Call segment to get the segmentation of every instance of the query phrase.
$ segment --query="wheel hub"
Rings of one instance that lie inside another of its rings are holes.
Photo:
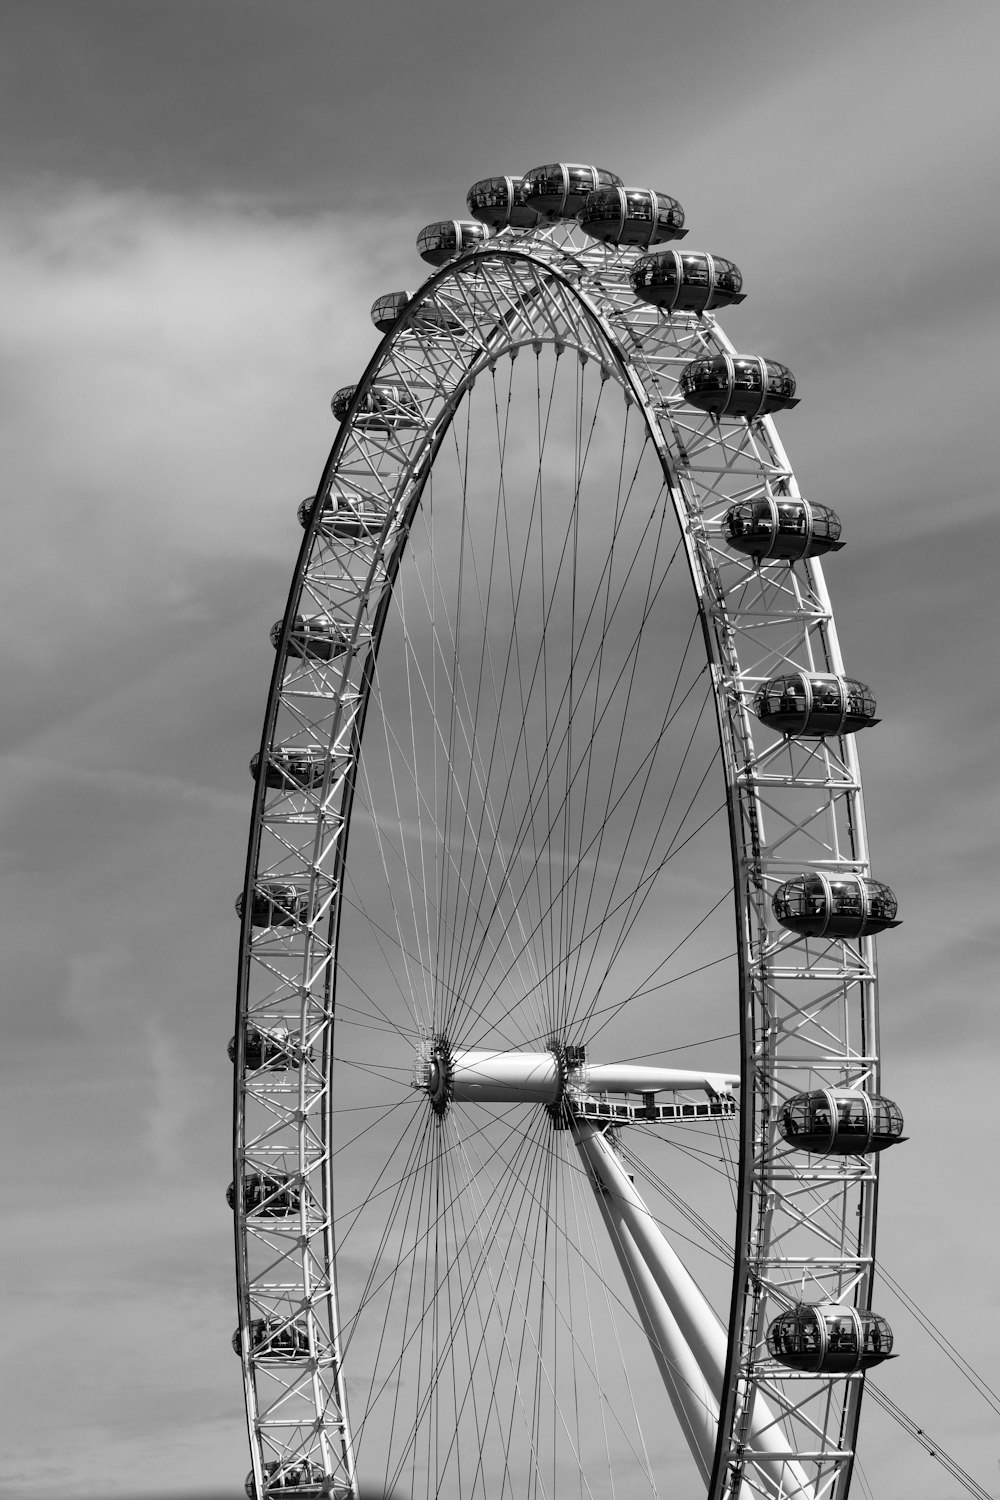
[[[444,1116],[452,1102],[491,1104],[534,1103],[545,1107],[556,1116],[569,1096],[579,1100],[616,1095],[642,1097],[651,1111],[655,1095],[664,1093],[695,1092],[732,1100],[732,1091],[739,1081],[736,1075],[692,1070],[616,1063],[589,1065],[583,1048],[554,1042],[544,1051],[452,1048],[447,1038],[440,1035],[419,1045],[414,1065],[413,1088],[426,1092],[436,1113]]]

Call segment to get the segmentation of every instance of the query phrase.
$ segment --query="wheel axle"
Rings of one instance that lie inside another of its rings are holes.
[[[635,1118],[677,1117],[668,1107],[655,1105],[655,1095],[689,1091],[709,1094],[711,1101],[732,1100],[732,1092],[739,1082],[738,1075],[622,1063],[588,1065],[584,1049],[555,1043],[544,1051],[484,1049],[453,1049],[442,1036],[417,1048],[412,1087],[426,1092],[436,1113],[444,1114],[451,1102],[487,1104],[539,1104],[558,1111],[566,1103],[584,1113],[609,1095],[638,1096],[642,1102]]]

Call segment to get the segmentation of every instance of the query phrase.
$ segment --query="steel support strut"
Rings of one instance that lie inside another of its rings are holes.
[[[704,1482],[710,1481],[719,1425],[720,1406],[728,1339],[712,1309],[662,1233],[624,1169],[607,1136],[607,1127],[574,1119],[573,1138],[593,1182],[602,1215],[673,1406]],[[751,1444],[757,1455],[757,1469],[769,1483],[773,1496],[806,1498],[814,1491],[801,1465],[776,1455],[787,1452],[788,1444],[768,1407],[758,1394],[751,1424]]]

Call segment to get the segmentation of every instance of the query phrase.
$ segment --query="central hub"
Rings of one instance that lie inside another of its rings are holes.
[[[436,1113],[444,1115],[451,1101],[490,1104],[530,1103],[554,1107],[561,1102],[570,1068],[582,1066],[582,1049],[556,1046],[544,1051],[515,1051],[491,1049],[452,1049],[446,1038],[437,1037],[419,1047],[412,1086],[426,1092]]]
[[[412,1085],[428,1094],[433,1109],[440,1117],[446,1113],[453,1096],[452,1086],[453,1070],[452,1051],[445,1037],[436,1037],[432,1041],[420,1043],[415,1061]]]
[[[439,1036],[420,1044],[414,1066],[413,1087],[426,1092],[436,1113],[443,1116],[452,1102],[488,1104],[538,1104],[547,1108],[555,1121],[562,1118],[566,1107],[576,1110],[610,1095],[641,1100],[645,1119],[682,1118],[700,1113],[734,1113],[733,1089],[740,1083],[736,1074],[629,1063],[588,1064],[583,1048],[553,1041],[546,1051],[452,1048],[446,1037]],[[658,1105],[655,1098],[660,1094],[707,1095],[711,1103],[698,1107],[687,1103]],[[632,1104],[616,1108],[615,1118],[639,1118]]]

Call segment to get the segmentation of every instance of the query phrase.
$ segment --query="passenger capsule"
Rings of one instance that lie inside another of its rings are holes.
[[[330,758],[323,746],[313,744],[293,747],[274,747],[269,751],[264,764],[264,782],[267,787],[287,791],[310,789],[322,785]],[[258,752],[251,759],[249,766],[252,775],[257,779],[260,765],[260,756]]]
[[[834,939],[852,939],[873,934],[899,924],[896,915],[899,903],[889,887],[871,878],[855,874],[804,873],[782,884],[771,899],[776,920],[787,929],[801,935]]]
[[[898,1105],[886,1098],[847,1088],[832,1088],[797,1094],[783,1105],[778,1116],[778,1128],[783,1138],[791,1147],[819,1155],[859,1155],[880,1151],[903,1140],[903,1117]]]
[[[285,1500],[350,1500],[351,1490],[346,1486],[332,1486],[327,1483],[323,1470],[315,1465],[303,1460],[287,1460],[282,1463],[271,1461],[263,1465],[263,1492],[265,1497],[278,1496]],[[254,1475],[252,1471],[246,1477],[245,1488],[248,1500],[256,1500]]]
[[[401,387],[385,384],[374,384],[365,391],[354,413],[353,419],[356,426],[377,431],[387,431],[419,428],[425,424],[418,404],[410,392]],[[331,410],[337,420],[343,422],[347,417],[359,388],[356,384],[338,388],[331,400]]]
[[[379,332],[388,332],[406,309],[412,299],[413,292],[403,291],[384,294],[376,299],[371,308],[370,313],[372,323]]]
[[[370,498],[346,490],[337,494],[328,494],[323,496],[318,527],[323,534],[349,540],[356,540],[380,535],[384,525],[386,509],[375,504]],[[304,530],[309,525],[316,497],[308,496],[298,505],[297,516]]]
[[[724,519],[726,540],[733,549],[750,556],[758,563],[770,559],[793,560],[820,555],[843,548],[841,521],[830,507],[811,503],[801,498],[765,496],[739,502],[730,507]]]
[[[748,420],[797,405],[794,377],[785,365],[757,356],[742,356],[725,354],[695,359],[686,366],[680,379],[680,391],[687,402],[715,416],[735,416]]]
[[[615,173],[595,166],[565,163],[555,163],[534,168],[523,177],[525,204],[540,214],[552,218],[573,219],[583,206],[589,194],[601,188],[622,187],[622,179]]]
[[[893,1336],[887,1320],[874,1313],[844,1306],[799,1304],[783,1313],[771,1323],[767,1336],[767,1347],[773,1358],[789,1368],[810,1373],[847,1374],[874,1366],[892,1356]]]
[[[262,928],[281,926],[294,926],[306,917],[308,910],[308,892],[290,883],[272,881],[261,883],[254,887],[250,918],[252,926]],[[242,918],[244,907],[244,898],[241,893],[235,904],[237,912]]]
[[[328,661],[344,654],[350,646],[351,634],[347,628],[327,615],[305,616],[296,615],[293,619],[288,638],[288,656]],[[280,647],[284,621],[277,621],[271,628],[270,639],[276,650]]]
[[[244,1052],[244,1064],[247,1072],[297,1070],[300,1065],[299,1057],[292,1051],[287,1026],[275,1026],[265,1030],[248,1023],[245,1029]],[[236,1040],[234,1036],[228,1044],[227,1051],[230,1061],[236,1063]]]
[[[304,530],[308,528],[316,502],[317,496],[312,495],[304,497],[297,507],[296,513],[299,523]],[[324,495],[321,502],[319,523],[320,529],[325,530],[336,509],[335,503],[330,495]]]
[[[643,247],[683,237],[687,232],[684,228],[684,210],[676,199],[654,190],[625,187],[606,187],[589,193],[577,215],[581,228],[589,237],[612,244],[638,245]]]
[[[525,197],[525,178],[503,176],[478,180],[469,190],[467,196],[467,206],[473,218],[488,226],[494,232],[504,228],[527,229],[535,227],[540,221],[539,213],[527,205]]]
[[[631,285],[637,298],[669,312],[697,312],[738,303],[744,300],[742,275],[737,266],[729,260],[710,254],[663,249],[638,258],[630,272]]]
[[[451,332],[461,332],[465,325],[452,311],[431,296],[427,296],[413,309],[411,323],[423,330],[439,329]],[[387,293],[375,300],[371,309],[371,319],[377,330],[384,333],[389,331],[404,312],[408,309],[416,294],[408,291]]]
[[[485,224],[474,220],[448,220],[434,222],[425,226],[417,237],[417,250],[422,259],[434,266],[440,266],[457,257],[484,244],[491,236],[491,231]]]
[[[258,1362],[281,1362],[308,1358],[310,1353],[308,1327],[302,1322],[283,1323],[279,1318],[258,1318],[250,1321],[248,1327],[250,1355]],[[232,1347],[238,1355],[242,1352],[241,1330],[237,1328],[232,1337]]]
[[[879,722],[875,715],[876,703],[869,686],[859,681],[830,674],[800,672],[773,678],[759,685],[753,698],[753,712],[764,725],[789,735],[812,738],[854,733]]]
[[[288,1175],[253,1173],[244,1177],[244,1204],[246,1212],[256,1212],[265,1217],[281,1217],[298,1211],[301,1200],[300,1189]],[[233,1210],[236,1206],[236,1195],[235,1184],[231,1182],[226,1193],[227,1202]]]

